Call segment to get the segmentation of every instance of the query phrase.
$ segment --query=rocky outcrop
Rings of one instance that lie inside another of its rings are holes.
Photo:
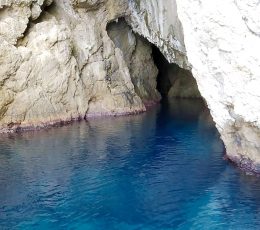
[[[150,105],[160,101],[161,96],[157,90],[157,80],[158,70],[155,65],[152,56],[152,48],[150,43],[141,37],[137,35],[133,32],[131,28],[126,22],[124,18],[120,18],[113,22],[108,24],[107,29],[109,37],[111,38],[117,48],[121,50],[129,70],[131,79],[135,87],[135,91],[142,100],[145,105]]]
[[[178,17],[176,4],[175,0],[129,0],[130,15],[127,19],[129,24],[130,24],[135,32],[142,35],[152,43],[156,45],[167,59],[170,63],[174,63],[178,64],[181,68],[188,68],[191,66],[187,60],[182,27],[181,23]]]
[[[59,1],[12,1],[1,1],[0,42],[0,63],[1,67],[0,78],[0,92],[1,96],[0,111],[0,123],[1,131],[10,131],[23,127],[38,127],[87,116],[123,114],[145,111],[145,107],[141,99],[136,92],[130,76],[130,71],[120,49],[116,47],[107,34],[106,27],[108,22],[118,18],[122,14],[127,12],[127,1],[122,1],[119,5],[113,1],[71,1],[67,0]]]
[[[210,2],[205,0],[201,1],[177,0],[178,10],[178,14],[183,26],[184,36],[185,43],[189,60],[193,67],[192,72],[198,83],[199,89],[202,95],[206,100],[217,127],[225,144],[228,157],[239,164],[241,167],[260,172],[260,93],[259,89],[260,77],[260,56],[257,51],[260,50],[260,6],[259,1],[253,0],[220,1]]]
[[[0,127],[1,131],[11,131],[21,127],[36,127],[63,121],[97,115],[112,115],[133,113],[147,110],[144,104],[159,100],[160,96],[156,90],[155,74],[156,70],[151,58],[151,46],[147,41],[158,47],[170,63],[174,63],[185,69],[185,75],[171,91],[170,95],[182,94],[183,82],[193,85],[197,82],[200,93],[206,102],[226,147],[228,157],[244,168],[260,172],[260,92],[258,88],[260,79],[260,57],[258,53],[260,49],[260,3],[255,0],[241,1],[222,0],[213,2],[206,0],[195,1],[185,0],[76,0],[6,0],[0,2]],[[128,37],[121,33],[118,45],[106,29],[108,24],[124,16],[128,25],[123,25]],[[191,78],[190,70],[197,81],[184,80]],[[144,63],[146,69],[139,63]]]

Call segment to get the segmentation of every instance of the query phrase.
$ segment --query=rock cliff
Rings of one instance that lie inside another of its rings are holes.
[[[185,44],[189,61],[192,65],[192,72],[197,81],[200,92],[207,102],[213,118],[225,144],[228,157],[243,168],[258,172],[260,172],[260,87],[260,56],[258,52],[260,49],[260,2],[256,0],[241,0],[199,1],[177,0],[178,10],[178,14],[183,26]]]
[[[160,100],[160,96],[156,88],[157,69],[152,60],[152,44],[156,46],[170,63],[175,63],[185,72],[184,77],[169,92],[170,96],[183,95],[198,95],[192,86],[197,84],[201,95],[205,100],[226,147],[228,157],[242,167],[260,173],[260,56],[258,52],[260,48],[260,5],[258,0],[222,0],[218,1],[196,0],[82,0],[0,0],[0,132],[6,132],[28,127],[33,128],[90,116],[127,114],[145,111],[146,105]],[[183,90],[186,86],[192,89],[183,94]]]
[[[109,37],[106,29],[107,23],[127,13],[128,9],[127,1],[116,2],[112,1],[74,1],[66,0],[60,1],[22,0],[20,1],[0,1],[0,14],[1,18],[0,25],[0,63],[1,67],[0,78],[0,92],[1,96],[0,111],[0,119],[1,131],[8,131],[23,127],[36,127],[43,126],[73,119],[84,118],[85,116],[123,114],[145,111],[144,103],[135,91],[135,87],[131,80],[130,71],[121,51]],[[139,58],[137,53],[134,58]]]

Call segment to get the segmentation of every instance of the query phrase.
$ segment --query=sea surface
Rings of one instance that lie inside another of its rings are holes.
[[[246,174],[224,159],[224,146],[204,104],[198,100],[174,100],[152,108],[146,113],[133,116],[100,118],[82,122],[76,122],[67,126],[34,132],[0,136],[0,229],[18,229],[22,230],[37,229],[80,229],[84,230],[93,229],[103,230],[116,229],[120,230],[139,229],[149,230],[172,229],[196,229],[233,230],[260,229],[260,179]]]

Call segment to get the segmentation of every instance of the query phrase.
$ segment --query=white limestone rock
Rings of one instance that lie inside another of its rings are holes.
[[[199,1],[181,0],[177,0],[178,14],[183,26],[185,43],[189,60],[193,67],[192,72],[197,81],[201,94],[206,100],[214,120],[226,147],[227,154],[229,158],[238,163],[242,167],[255,171],[260,172],[260,92],[259,88],[260,84],[260,36],[259,32],[260,18],[260,8],[259,1],[254,0],[242,1],[223,0],[217,1],[211,1],[203,0]]]
[[[0,0],[0,35],[7,41],[12,44],[16,44],[18,39],[23,37],[24,33],[27,28],[29,21],[29,17],[33,20],[37,19],[40,15],[41,11],[41,7],[52,4],[52,0]]]
[[[183,37],[182,26],[178,18],[176,4],[175,0],[129,0],[129,6],[130,14],[127,18],[133,29],[133,30],[149,40],[152,43],[156,45],[168,60],[171,63],[177,63],[180,67],[189,69],[190,67],[186,57],[186,51]]]

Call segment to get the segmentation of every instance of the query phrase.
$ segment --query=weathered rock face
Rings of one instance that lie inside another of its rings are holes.
[[[127,25],[126,21],[122,17],[120,19],[111,23],[107,27],[108,35],[112,40],[117,48],[118,48],[122,51],[124,59],[125,60],[130,72],[131,79],[135,87],[135,91],[142,100],[145,105],[149,105],[154,103],[160,101],[161,97],[157,89],[157,83],[156,79],[158,74],[158,71],[156,67],[152,58],[152,48],[150,44],[145,40],[141,37],[133,33],[131,27]]]
[[[260,92],[258,88],[260,81],[260,19],[260,5],[258,0],[227,0],[213,1],[203,0],[197,1],[183,0],[42,0],[5,0],[0,3],[0,131],[9,131],[20,127],[37,126],[84,117],[96,115],[133,113],[145,110],[145,103],[159,100],[160,96],[156,90],[155,78],[157,71],[151,59],[151,45],[136,34],[140,35],[158,47],[170,63],[175,63],[184,68],[185,76],[191,79],[190,70],[196,79],[200,93],[207,103],[217,127],[225,144],[229,158],[246,168],[260,172]],[[129,26],[122,25],[128,36],[120,36],[118,45],[106,29],[109,23],[124,16]],[[183,76],[175,89],[170,90],[170,95],[183,94],[182,83],[186,81]],[[194,85],[195,81],[188,80],[188,84]]]
[[[199,1],[177,0],[178,6],[178,14],[183,26],[184,30],[185,43],[189,60],[193,67],[192,71],[194,76],[197,80],[200,92],[206,100],[217,127],[226,146],[227,153],[230,158],[238,163],[243,167],[260,172],[260,92],[259,88],[260,84],[260,56],[258,51],[260,50],[260,6],[259,1],[255,0],[219,1]]]
[[[177,8],[175,0],[129,0],[130,16],[127,18],[129,23],[132,27],[134,31],[148,39],[152,43],[156,45],[164,55],[170,63],[177,63],[180,67],[184,68],[188,68],[189,64],[186,57],[186,51],[185,47],[181,22],[179,21],[177,13]]]
[[[1,1],[0,22],[0,63],[1,67],[0,78],[0,93],[1,97],[0,108],[0,123],[1,131],[8,131],[19,127],[40,126],[87,116],[113,114],[126,114],[145,110],[145,106],[136,92],[130,76],[130,71],[120,49],[116,47],[107,34],[106,27],[108,22],[117,18],[122,14],[127,12],[127,1],[121,1],[119,5],[113,1],[71,1],[67,0],[59,1],[24,1]]]

